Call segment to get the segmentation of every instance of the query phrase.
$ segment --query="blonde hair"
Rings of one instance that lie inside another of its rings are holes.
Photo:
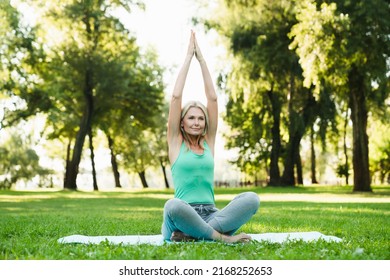
[[[201,148],[204,148],[201,140],[202,140],[207,133],[209,126],[209,118],[207,109],[201,102],[195,101],[191,101],[187,103],[186,103],[181,112],[181,121],[183,120],[185,116],[188,112],[190,108],[197,108],[201,109],[205,117],[205,126],[204,130],[202,134],[197,140],[197,142]],[[188,147],[190,142],[188,134],[185,132],[182,126],[180,126],[180,129],[183,137],[187,145]]]

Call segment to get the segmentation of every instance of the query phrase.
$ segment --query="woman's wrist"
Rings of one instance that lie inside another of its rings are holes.
[[[199,58],[196,59],[200,62],[198,63],[205,63],[205,61],[203,57]]]
[[[206,62],[203,57],[199,58],[197,56],[197,59],[200,65],[206,65]]]

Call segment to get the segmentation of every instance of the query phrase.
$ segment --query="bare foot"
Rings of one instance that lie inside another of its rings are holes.
[[[193,241],[197,240],[195,238],[188,235],[182,232],[178,231],[174,231],[171,236],[170,240],[174,242],[186,242]]]
[[[251,236],[248,235],[244,233],[240,233],[240,234],[232,236],[222,235],[222,241],[228,243],[246,243],[251,241]]]

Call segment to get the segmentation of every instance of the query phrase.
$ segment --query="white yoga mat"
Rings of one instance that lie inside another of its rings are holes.
[[[112,244],[133,245],[145,244],[158,245],[162,245],[166,243],[172,243],[170,242],[164,241],[162,235],[135,235],[113,236],[95,236],[75,235],[71,235],[58,239],[58,243],[70,243],[93,244],[98,244],[102,242],[108,242]],[[330,242],[339,242],[343,239],[333,236],[328,236],[323,234],[319,232],[291,232],[289,233],[271,233],[253,234],[249,234],[253,240],[261,242],[280,243],[292,241],[296,241],[301,240],[307,242],[313,241],[322,240]]]

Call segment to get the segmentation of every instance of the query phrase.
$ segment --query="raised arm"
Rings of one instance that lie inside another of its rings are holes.
[[[196,38],[194,38],[195,42],[195,55],[200,64],[204,85],[207,101],[207,108],[209,116],[209,128],[208,132],[206,136],[206,140],[212,150],[214,155],[214,149],[217,130],[218,124],[218,107],[217,96],[214,87],[212,79],[210,74],[205,60],[202,54],[199,46],[197,42]]]
[[[169,157],[171,164],[175,160],[179,152],[181,143],[182,143],[182,138],[180,129],[182,98],[183,91],[191,62],[193,56],[195,51],[195,35],[193,31],[191,31],[191,35],[187,52],[184,62],[180,70],[174,87],[170,105],[168,120],[168,128],[167,133],[169,152]]]

